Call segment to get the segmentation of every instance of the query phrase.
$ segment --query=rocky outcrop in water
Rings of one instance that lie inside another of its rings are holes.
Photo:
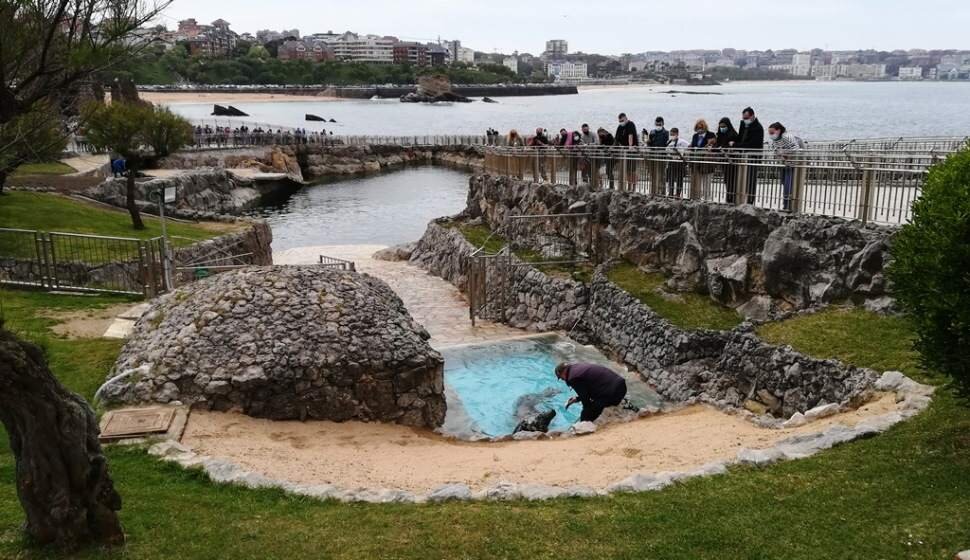
[[[237,410],[252,416],[278,420],[306,419],[382,421],[431,428],[442,425],[446,409],[443,380],[443,359],[427,344],[428,333],[411,319],[400,299],[384,283],[368,275],[308,267],[251,268],[225,273],[181,288],[154,301],[149,311],[139,320],[118,359],[112,376],[119,376],[106,385],[101,397],[109,404],[164,403],[176,401],[217,410]]]
[[[249,116],[248,114],[232,106],[224,106],[216,104],[213,107],[212,116],[241,117]]]
[[[416,91],[405,94],[401,96],[400,101],[407,103],[421,103],[456,102],[467,103],[473,101],[466,96],[455,93],[452,88],[451,83],[447,76],[438,74],[440,75],[426,76],[419,77]]]

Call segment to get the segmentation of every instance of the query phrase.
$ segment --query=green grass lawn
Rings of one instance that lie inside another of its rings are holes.
[[[676,294],[674,298],[667,299],[657,291],[663,286],[665,279],[660,273],[645,273],[630,263],[623,263],[612,268],[608,274],[608,279],[634,296],[657,313],[679,327],[687,329],[700,329],[729,330],[738,325],[742,319],[734,310],[721,306],[702,294],[688,293]]]
[[[77,172],[74,168],[62,162],[54,161],[56,162],[31,163],[21,165],[14,171],[13,176],[44,175],[63,175]]]
[[[459,503],[440,505],[351,505],[319,502],[270,490],[256,491],[210,483],[203,475],[159,462],[138,449],[112,447],[107,450],[111,471],[125,503],[120,516],[130,538],[126,547],[115,551],[83,550],[77,558],[187,559],[412,558],[421,560],[463,558],[560,559],[578,557],[620,559],[947,559],[970,545],[970,412],[943,391],[925,413],[876,437],[843,445],[814,457],[764,468],[732,468],[728,475],[688,481],[658,492],[591,499],[566,499],[547,502]],[[908,374],[927,379],[916,366],[906,323],[873,315],[835,311],[761,329],[803,350],[857,361],[857,366],[897,367]],[[92,341],[67,341],[49,333],[52,320],[39,318],[38,311],[52,308],[64,310],[114,303],[120,299],[5,292],[3,298],[8,325],[44,342],[50,354],[63,351],[65,356],[52,362],[53,371],[70,387],[89,398],[107,370],[109,350],[100,355],[91,351]],[[0,429],[0,558],[55,558],[53,551],[30,548],[21,537],[22,514],[15,495],[13,462]]]
[[[86,202],[54,194],[12,191],[0,197],[0,227],[18,229],[39,230],[51,232],[77,233],[143,239],[150,239],[161,235],[160,221],[153,217],[142,214],[146,229],[136,230],[132,228],[130,217],[126,211]],[[183,246],[223,234],[235,226],[225,224],[196,224],[168,221],[167,225],[170,238],[175,246]],[[0,234],[0,256],[32,256],[35,250],[31,238],[9,234]],[[127,251],[127,247],[118,246],[116,251]]]

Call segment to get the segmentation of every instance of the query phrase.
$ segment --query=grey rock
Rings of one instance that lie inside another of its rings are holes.
[[[467,500],[472,498],[472,494],[471,490],[467,485],[461,484],[447,484],[435,488],[428,496],[428,501],[433,502],[439,502],[453,500]]]

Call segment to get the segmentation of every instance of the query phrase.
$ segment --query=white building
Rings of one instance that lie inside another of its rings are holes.
[[[336,59],[349,61],[382,64],[392,64],[394,60],[394,46],[398,41],[393,37],[384,37],[373,35],[366,35],[362,36],[348,32],[330,41],[323,41],[333,52]]]
[[[922,67],[916,66],[911,67],[900,67],[899,70],[898,77],[902,80],[923,80],[923,71]]]
[[[560,39],[555,39],[546,41],[546,49],[544,54],[549,57],[562,57],[568,54],[568,41]]]
[[[587,64],[583,62],[559,61],[552,61],[547,64],[547,75],[554,78],[557,81],[564,81],[583,80],[588,77],[587,70]]]
[[[509,56],[504,58],[503,65],[508,68],[513,72],[517,74],[518,72],[518,58],[514,56]]]
[[[807,77],[811,75],[812,65],[812,55],[809,53],[798,53],[793,56],[792,63],[792,75],[795,76]]]

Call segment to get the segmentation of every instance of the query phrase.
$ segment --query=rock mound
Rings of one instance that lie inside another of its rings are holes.
[[[116,363],[113,380],[102,390],[102,397],[108,404],[180,401],[217,410],[237,410],[252,416],[281,420],[289,419],[354,420],[392,422],[421,427],[437,427],[443,422],[446,409],[443,381],[443,358],[427,344],[428,333],[411,319],[402,302],[385,283],[367,275],[307,267],[248,268],[226,273],[196,283],[159,298],[137,324]]]

